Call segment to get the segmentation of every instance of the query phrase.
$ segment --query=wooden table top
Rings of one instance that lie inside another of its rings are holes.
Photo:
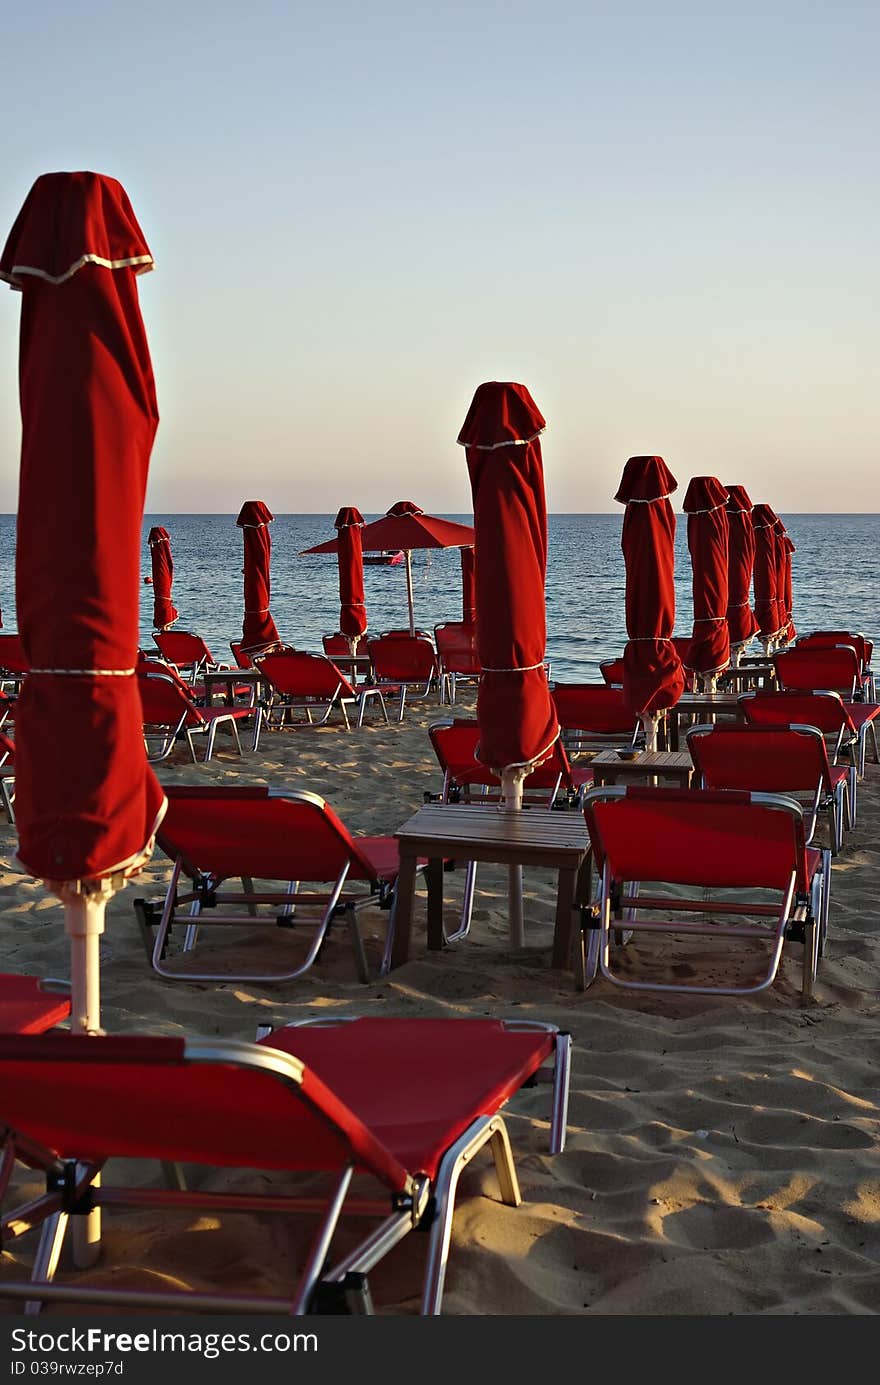
[[[402,842],[430,842],[441,847],[476,846],[514,851],[518,849],[581,854],[588,849],[589,841],[583,814],[579,812],[528,808],[521,810],[502,808],[497,805],[463,804],[427,804],[422,807],[396,831],[395,836]]]
[[[641,751],[632,759],[620,759],[615,750],[605,750],[593,757],[591,764],[595,772],[596,768],[612,770],[617,773],[662,774],[671,772],[685,774],[693,771],[693,763],[689,751]]]
[[[685,711],[691,709],[699,709],[726,708],[735,709],[738,705],[739,694],[735,692],[708,693],[696,692],[683,692],[675,705],[667,710],[673,713],[677,708]]]

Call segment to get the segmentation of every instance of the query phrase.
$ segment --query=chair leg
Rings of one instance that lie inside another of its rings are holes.
[[[35,1280],[52,1282],[57,1269],[68,1224],[68,1214],[63,1212],[55,1212],[43,1223],[33,1265],[31,1277]],[[42,1307],[42,1300],[29,1300],[25,1302],[24,1313],[28,1315],[37,1315]]]
[[[397,719],[399,724],[404,720],[404,711],[406,695],[407,690],[406,685],[402,685],[401,689],[398,718]]]
[[[493,1140],[493,1152],[501,1186],[502,1200],[516,1206],[521,1200],[507,1132],[501,1117],[496,1115],[491,1118],[483,1118],[462,1135],[447,1153],[439,1169],[434,1188],[436,1212],[431,1229],[421,1309],[423,1315],[435,1316],[440,1314],[452,1225],[455,1195],[461,1171],[487,1140]]]
[[[191,732],[188,728],[185,733],[192,761],[194,764],[198,763]],[[206,759],[210,758],[210,753],[207,754]]]
[[[253,752],[258,753],[260,737],[262,728],[263,710],[259,704],[256,704],[254,709],[255,713],[254,728],[252,747]]]

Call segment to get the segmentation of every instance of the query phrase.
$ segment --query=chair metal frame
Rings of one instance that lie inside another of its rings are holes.
[[[153,632],[152,638],[163,661],[171,665],[185,681],[195,687],[199,675],[207,671],[218,671],[228,669],[231,665],[217,661],[204,639],[200,635],[188,630],[178,629]],[[175,646],[175,642],[182,642],[185,646],[189,641],[191,658],[184,651],[182,657],[174,658],[171,652]]]
[[[433,632],[441,678],[441,702],[455,704],[458,681],[479,683],[481,670],[476,645],[476,632],[474,623],[462,621],[448,621],[434,625]]]

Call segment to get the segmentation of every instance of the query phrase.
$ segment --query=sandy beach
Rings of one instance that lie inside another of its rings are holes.
[[[361,913],[374,980],[359,984],[345,933],[333,934],[313,969],[296,983],[274,987],[163,981],[148,966],[131,905],[135,897],[161,898],[170,865],[161,853],[110,905],[102,957],[102,1017],[107,1031],[253,1037],[257,1024],[279,1024],[319,1013],[532,1017],[554,1022],[574,1036],[568,1146],[560,1157],[547,1154],[547,1090],[524,1090],[506,1112],[524,1200],[517,1209],[499,1203],[491,1160],[484,1154],[467,1170],[460,1186],[443,1308],[447,1315],[531,1315],[857,1314],[880,1312],[880,1163],[878,1159],[878,1059],[880,939],[880,768],[870,763],[859,793],[860,822],[833,868],[829,937],[812,1002],[800,1002],[800,946],[788,945],[775,986],[753,999],[646,995],[618,991],[602,980],[579,994],[570,975],[549,968],[556,880],[546,871],[525,872],[526,948],[512,954],[507,939],[506,871],[481,865],[472,935],[438,954],[425,954],[424,889],[418,893],[411,960],[384,979],[377,977],[387,915],[377,910]],[[163,783],[269,783],[321,792],[355,833],[393,832],[442,782],[425,728],[447,710],[424,700],[408,706],[405,722],[386,726],[373,717],[349,735],[340,727],[264,733],[260,751],[238,759],[223,735],[210,765],[191,765],[183,747],[156,769]],[[181,1215],[162,1233],[153,1215],[115,1213],[106,1217],[107,1259],[81,1276],[83,1282],[283,1292],[294,1239],[250,1216]],[[0,908],[5,970],[65,976],[69,966],[60,904],[14,865],[15,832],[0,826]],[[370,1277],[379,1312],[417,1313],[425,1238],[408,1237]],[[249,963],[263,949],[295,945],[274,929],[246,947]],[[2,1272],[19,1277],[32,1244],[6,1252]],[[447,906],[454,924],[463,872],[447,877]],[[221,1187],[244,1175],[204,1171],[205,1186]],[[236,946],[223,940],[214,951],[229,954]]]

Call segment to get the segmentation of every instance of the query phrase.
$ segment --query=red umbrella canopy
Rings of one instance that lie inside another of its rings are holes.
[[[776,634],[784,623],[778,604],[779,568],[776,549],[776,529],[777,516],[769,505],[760,504],[753,507],[752,517],[755,540],[755,555],[753,572],[755,612],[761,638],[765,640]]]
[[[262,500],[244,502],[236,522],[243,530],[244,560],[244,610],[241,645],[244,651],[258,649],[279,641],[279,635],[270,611],[271,538],[268,527],[275,517]]]
[[[752,517],[752,504],[745,488],[739,485],[728,485],[727,511],[729,531],[728,590],[727,620],[730,643],[737,646],[747,643],[758,630],[758,623],[750,605],[750,593],[755,553],[755,540]]]
[[[474,624],[476,620],[475,547],[462,547],[460,551],[462,583],[462,619],[464,623]]]
[[[540,435],[546,424],[526,388],[518,383],[492,382],[483,383],[476,391],[457,441],[465,447],[473,497],[476,545],[481,557],[476,569],[477,644],[481,670],[477,704],[481,760],[499,773],[537,765],[550,753],[559,733],[544,664],[546,637],[545,584],[547,553],[547,523]]]
[[[135,282],[136,274],[152,267],[152,257],[123,187],[114,179],[90,172],[44,174],[33,185],[0,256],[0,276],[22,292],[19,376],[22,428],[16,571],[19,632],[31,669],[19,698],[16,720],[16,807],[20,860],[33,875],[57,885],[132,873],[149,857],[166,799],[145,757],[140,699],[135,671],[138,643],[141,528],[149,459],[158,419],[153,373]]]
[[[353,507],[339,509],[334,525],[338,532],[338,554],[340,613],[339,629],[341,633],[347,636],[354,649],[367,628],[361,532],[364,526],[364,520],[359,510]]]
[[[692,584],[694,615],[693,633],[687,655],[687,666],[696,673],[710,675],[727,667],[730,657],[730,642],[727,624],[729,540],[726,504],[729,495],[721,482],[713,476],[691,478],[682,505],[687,517],[687,538],[692,567]]]
[[[155,630],[160,631],[170,628],[180,616],[172,601],[173,563],[169,536],[167,530],[161,526],[150,528],[148,539],[151,555],[151,563],[154,592],[154,605],[153,624]]]
[[[684,679],[681,663],[672,640],[675,612],[674,573],[675,516],[669,497],[678,485],[661,457],[639,456],[628,458],[615,500],[625,505],[621,542],[626,568],[626,622],[628,638],[623,661],[623,688],[626,705],[638,715],[648,715],[675,704],[683,691]]]
[[[399,501],[382,518],[365,525],[361,534],[362,551],[369,552],[399,549],[405,551],[436,549],[474,545],[474,528],[426,514],[410,501]],[[305,550],[306,554],[338,553],[338,539],[333,539]]]

